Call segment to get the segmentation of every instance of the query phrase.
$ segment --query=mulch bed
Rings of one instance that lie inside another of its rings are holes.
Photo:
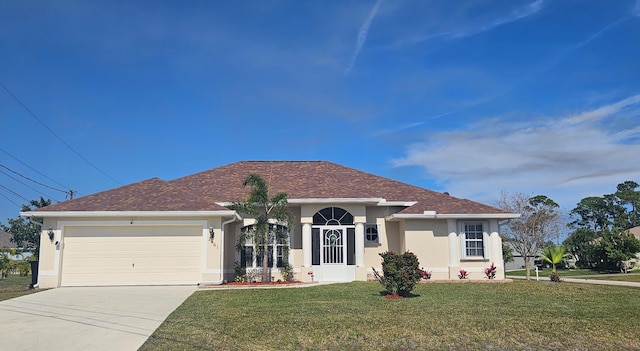
[[[261,282],[236,282],[234,281],[226,283],[217,285],[201,285],[201,287],[206,288],[220,288],[243,287],[265,287],[288,286],[304,284],[300,281],[292,281],[288,282],[284,281],[266,282],[265,283]]]

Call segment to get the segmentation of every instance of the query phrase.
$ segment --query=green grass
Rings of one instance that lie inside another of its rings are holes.
[[[590,279],[607,280],[621,281],[634,282],[640,282],[640,274],[636,273],[629,273],[627,274],[623,274],[606,276],[590,277]]]
[[[21,277],[17,275],[11,274],[6,278],[0,279],[0,301],[9,299],[33,293],[39,291],[36,289],[29,289],[31,282],[31,276]]]
[[[390,301],[380,295],[381,286],[374,282],[359,282],[302,288],[259,290],[213,290],[196,292],[171,314],[139,350],[417,350],[623,350],[640,349],[640,333],[634,321],[640,313],[640,288],[562,283],[558,284],[517,281],[512,283],[498,284],[466,283],[420,284],[414,291],[416,297]]]
[[[620,272],[606,271],[602,271],[586,269],[574,269],[570,270],[562,269],[558,269],[557,272],[561,277],[572,277],[591,276],[595,275],[599,276],[603,276],[614,273],[618,273]],[[518,276],[525,277],[526,271],[524,270],[518,270],[514,271],[505,272],[507,276]],[[551,274],[552,268],[546,268],[538,271],[539,277],[547,277]],[[531,277],[535,277],[535,269],[530,270]]]

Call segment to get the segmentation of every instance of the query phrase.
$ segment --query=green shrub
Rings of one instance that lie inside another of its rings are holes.
[[[240,262],[236,261],[234,263],[234,276],[235,274],[234,280],[237,282],[246,282],[247,280],[246,268],[242,266]]]
[[[283,280],[288,282],[293,280],[293,270],[291,266],[287,263],[286,262],[283,266],[282,271],[282,276]]]
[[[373,268],[375,278],[382,284],[388,294],[392,295],[409,296],[411,292],[417,283],[422,277],[420,272],[418,260],[414,253],[408,252],[401,254],[397,254],[391,251],[378,254],[383,258],[382,267],[382,275]]]

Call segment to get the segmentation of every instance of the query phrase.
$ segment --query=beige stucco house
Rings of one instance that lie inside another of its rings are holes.
[[[211,284],[234,280],[234,263],[238,262],[249,269],[262,265],[249,244],[244,250],[236,250],[236,242],[242,228],[254,222],[227,208],[230,202],[245,199],[249,189],[242,186],[243,179],[250,173],[259,173],[269,184],[272,192],[288,192],[290,208],[296,218],[296,225],[290,229],[288,254],[274,243],[268,254],[272,275],[278,280],[284,262],[293,267],[295,280],[307,281],[350,281],[372,279],[372,269],[381,267],[380,253],[389,250],[398,252],[411,251],[418,256],[421,266],[433,272],[432,279],[442,280],[455,279],[462,268],[469,272],[469,279],[484,279],[483,269],[493,263],[498,267],[497,277],[503,277],[503,264],[498,222],[519,216],[493,207],[421,188],[324,161],[284,162],[249,161],[230,164],[170,181],[155,178],[23,213],[23,216],[44,218],[41,240],[38,283],[40,287],[122,285]]]

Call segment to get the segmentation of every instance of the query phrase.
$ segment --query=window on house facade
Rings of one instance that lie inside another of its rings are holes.
[[[375,244],[379,243],[379,239],[378,230],[377,224],[366,224],[365,227],[365,244]]]
[[[313,217],[313,225],[353,225],[354,221],[353,215],[341,208],[335,207],[329,207],[323,209],[315,214]]]
[[[462,254],[462,258],[485,258],[485,248],[486,224],[483,222],[462,222],[461,226]]]
[[[288,256],[289,244],[288,240],[277,240],[278,235],[276,235],[275,231],[287,232],[287,227],[280,225],[269,224],[269,231],[267,236],[269,241],[267,252],[268,268],[282,267],[288,263]],[[240,261],[242,266],[248,268],[257,268],[263,266],[264,252],[260,252],[257,256],[253,241],[249,238],[246,239],[243,250],[240,250]],[[253,226],[248,226],[241,229],[244,231],[251,230]],[[260,249],[262,249],[262,245],[260,245]]]

